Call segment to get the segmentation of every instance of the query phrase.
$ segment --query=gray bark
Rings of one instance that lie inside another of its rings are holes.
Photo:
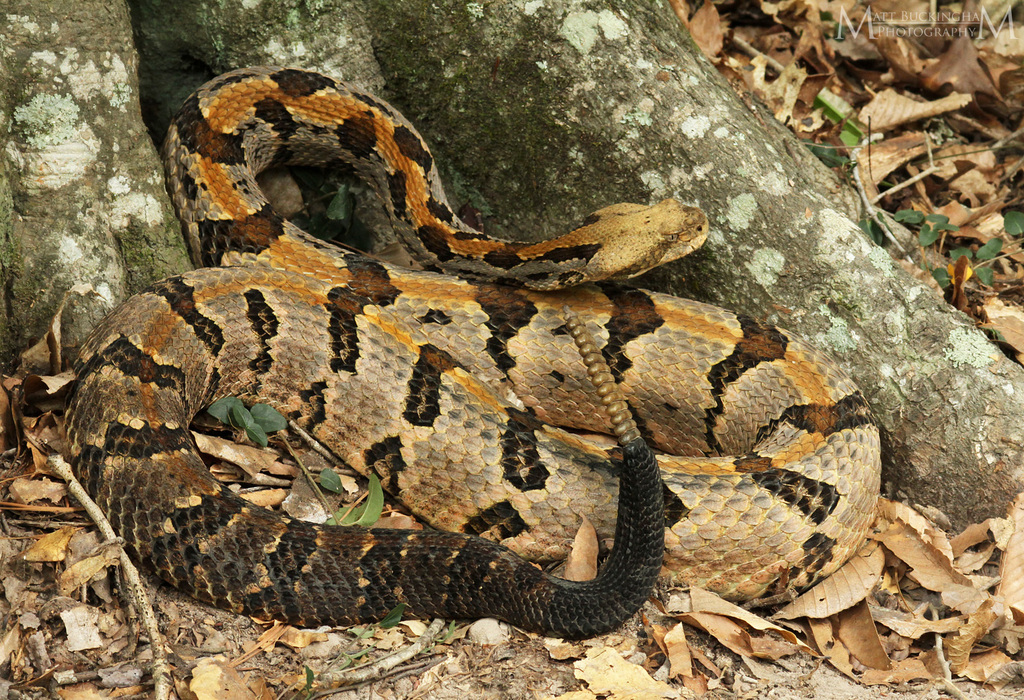
[[[3,286],[3,324],[0,328],[0,363],[9,368],[18,352],[40,335],[67,292],[75,285],[90,285],[94,293],[70,294],[64,313],[64,338],[73,346],[120,300],[149,281],[186,268],[187,258],[164,191],[157,156],[140,118],[135,55],[126,7],[97,0],[50,2],[14,1],[0,18],[0,186],[0,282]]]
[[[641,280],[644,285],[721,304],[796,331],[832,352],[862,387],[883,426],[887,482],[892,492],[945,510],[958,524],[1003,511],[1024,480],[1024,370],[1004,358],[963,316],[901,270],[850,221],[859,217],[855,195],[765,112],[742,102],[700,55],[668,7],[646,2],[517,1],[486,3],[361,0],[308,3],[298,1],[209,4],[194,2],[138,2],[132,7],[142,54],[143,101],[158,131],[184,95],[222,70],[249,64],[272,63],[315,68],[378,92],[415,122],[433,147],[454,202],[470,201],[487,214],[487,231],[531,241],[558,233],[593,210],[618,201],[652,202],[670,196],[705,209],[713,229],[704,251]]]

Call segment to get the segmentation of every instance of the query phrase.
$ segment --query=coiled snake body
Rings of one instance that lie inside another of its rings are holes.
[[[614,205],[591,216],[582,228],[545,244],[521,245],[490,239],[460,223],[447,204],[432,157],[414,128],[385,102],[315,73],[269,67],[237,70],[211,81],[185,102],[164,143],[169,186],[197,265],[218,265],[166,280],[126,302],[103,322],[82,350],[66,419],[74,466],[128,545],[164,578],[204,601],[236,611],[308,625],[376,620],[402,601],[418,616],[500,616],[522,627],[576,637],[611,629],[636,610],[649,593],[661,554],[659,480],[643,441],[658,448],[665,508],[665,566],[679,582],[700,585],[736,600],[791,586],[804,587],[837,569],[859,543],[872,517],[879,481],[879,436],[860,393],[834,362],[784,331],[709,305],[609,284],[575,284],[632,276],[700,246],[708,228],[702,213],[669,200],[653,207]],[[328,445],[341,460],[364,473],[373,472],[422,519],[449,533],[346,529],[308,525],[248,504],[211,478],[187,431],[191,417],[212,400],[227,395],[270,403]],[[406,270],[321,243],[275,214],[253,178],[269,165],[294,162],[351,168],[377,189],[395,229],[428,270]],[[614,381],[627,399],[643,439],[609,450],[579,433],[607,431],[606,412],[574,345],[565,304],[584,321],[612,375],[596,369],[605,389]],[[562,556],[584,514],[605,539],[615,532],[614,553],[593,583],[557,580],[509,552],[544,561]]]

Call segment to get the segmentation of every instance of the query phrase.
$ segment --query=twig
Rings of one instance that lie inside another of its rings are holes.
[[[300,469],[306,481],[318,499],[325,512],[331,514],[334,510],[326,498],[312,474],[293,448],[287,439],[283,439],[285,447]]]
[[[767,66],[771,68],[777,74],[781,75],[785,68],[782,64],[775,59],[763,53],[741,38],[734,34],[731,38],[732,43],[749,56],[754,57],[763,56]]]
[[[939,166],[932,166],[905,181],[898,184],[879,194],[870,200],[872,204],[876,204],[883,198],[912,185],[939,170]]]
[[[912,261],[906,250],[895,237],[889,228],[888,224],[876,209],[868,197],[860,175],[860,168],[858,156],[862,148],[860,146],[852,150],[851,155],[851,159],[853,163],[853,176],[856,187],[866,211],[869,217],[877,223],[882,230],[885,236],[905,257],[908,261]]]
[[[935,645],[937,660],[943,672],[942,684],[945,691],[959,700],[968,700],[962,691],[953,683],[951,670],[948,661],[945,657],[943,646],[943,638],[937,631],[935,634]],[[939,616],[938,613],[933,606],[929,605],[930,618],[937,620]]]
[[[136,610],[140,617],[143,627],[150,639],[153,656],[152,671],[155,687],[155,697],[159,700],[166,700],[170,698],[171,680],[165,643],[156,621],[155,614],[138,571],[122,547],[118,544],[120,564],[125,580],[128,593],[128,604]],[[47,463],[66,483],[70,494],[81,504],[106,541],[120,541],[100,507],[95,503],[75,476],[70,466],[60,455],[51,454]]]
[[[334,462],[336,458],[331,452],[312,436],[304,430],[293,420],[289,420],[289,426],[315,451],[330,462]]]
[[[393,654],[359,668],[323,673],[318,680],[322,683],[333,687],[348,686],[382,678],[389,671],[395,667],[420,653],[434,642],[444,626],[444,620],[438,618],[433,620],[424,632],[415,642]]]

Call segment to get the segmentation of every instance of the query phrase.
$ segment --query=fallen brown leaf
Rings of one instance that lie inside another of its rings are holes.
[[[599,547],[596,530],[587,518],[583,516],[583,520],[577,532],[565,566],[564,578],[573,581],[587,581],[593,579],[597,572],[597,560]]]
[[[877,542],[869,542],[853,557],[836,572],[810,589],[774,615],[774,619],[793,619],[801,617],[824,618],[833,615],[862,601],[875,586],[880,578],[884,566],[885,556]]]
[[[21,557],[26,561],[35,562],[56,562],[63,561],[67,555],[67,548],[72,536],[82,528],[67,526],[43,536],[22,553]]]
[[[972,98],[968,95],[954,93],[940,99],[928,102],[919,102],[898,93],[893,89],[889,88],[877,94],[870,103],[861,109],[859,116],[861,122],[868,124],[873,132],[884,132],[902,124],[923,119],[961,108],[970,103]]]
[[[1008,541],[1000,563],[1000,573],[1002,578],[996,589],[996,594],[1002,596],[1006,604],[1014,613],[1014,618],[1018,624],[1024,624],[1024,575],[1020,574],[1024,571],[1024,494],[1019,494],[1014,501],[1010,509],[1009,518],[1014,525],[1014,530]]]
[[[867,667],[883,670],[891,670],[891,663],[883,648],[866,602],[862,600],[860,603],[839,613],[837,619],[837,635],[839,639],[856,658]]]

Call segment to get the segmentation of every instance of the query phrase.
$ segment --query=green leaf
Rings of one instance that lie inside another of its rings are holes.
[[[380,628],[385,629],[393,627],[400,623],[407,604],[401,603],[393,609],[380,621],[379,626]]]
[[[922,227],[919,233],[919,242],[922,247],[927,247],[939,239],[939,233],[929,226],[922,226]]]
[[[902,210],[898,210],[894,215],[894,219],[899,222],[913,225],[920,224],[925,218],[924,214],[919,211],[911,209],[904,209]]]
[[[253,442],[263,447],[268,446],[268,438],[267,434],[261,426],[255,422],[253,422],[249,425],[245,426],[245,431],[248,438]]]
[[[872,219],[865,218],[858,221],[858,225],[877,245],[881,245],[884,241],[884,234],[879,225]]]
[[[351,216],[354,209],[354,198],[348,185],[342,184],[326,209],[326,216],[335,221],[348,221]]]
[[[272,407],[266,404],[257,404],[251,407],[250,413],[253,419],[268,433],[285,429],[287,426],[287,421],[284,416]]]
[[[974,270],[975,274],[981,282],[987,286],[991,286],[992,285],[994,273],[992,269],[988,267],[975,267]]]
[[[336,472],[329,468],[325,468],[320,472],[319,479],[321,487],[334,493],[342,493],[343,487],[340,478]]]
[[[849,121],[844,124],[839,136],[841,142],[845,145],[852,148],[858,145],[863,138],[863,133]]]
[[[821,90],[816,96],[813,103],[813,108],[821,108],[825,117],[835,123],[839,123],[851,117],[854,113],[854,108],[846,101],[841,97],[832,92],[826,88]]]
[[[965,256],[969,260],[973,259],[974,253],[969,248],[961,247],[949,251],[948,256],[951,261],[957,261],[961,256]]]
[[[929,214],[924,217],[927,222],[932,223],[949,223],[949,217],[944,215],[938,214]]]
[[[240,406],[244,408],[241,401],[234,397],[225,397],[214,402],[207,408],[207,412],[222,423],[230,425],[229,414],[232,408],[236,406]]]
[[[986,243],[977,250],[976,255],[976,260],[986,260],[994,258],[1001,250],[1003,242],[1001,238],[993,238]]]
[[[1007,233],[1014,236],[1021,235],[1024,231],[1024,213],[1017,211],[1009,211],[1004,216],[1004,227]]]
[[[231,406],[228,413],[230,422],[234,427],[242,429],[247,429],[255,423],[250,413],[240,401],[238,403]]]
[[[940,267],[932,270],[932,276],[942,288],[948,287],[951,282],[950,276],[945,269]]]
[[[368,494],[364,503],[348,512],[339,522],[336,516],[334,519],[338,525],[350,526],[355,525],[367,527],[379,520],[383,509],[384,501],[383,491],[378,477],[371,473],[368,479]]]
[[[829,168],[833,168],[842,167],[850,163],[850,159],[840,154],[835,148],[816,144],[810,141],[804,141],[803,143],[813,155]]]

